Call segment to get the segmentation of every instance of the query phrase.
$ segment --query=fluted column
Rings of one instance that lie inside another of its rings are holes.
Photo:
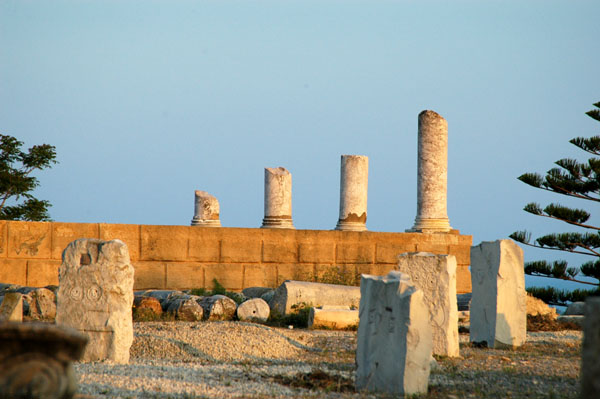
[[[339,219],[335,230],[356,231],[366,231],[367,209],[368,179],[368,157],[359,155],[341,155],[341,161],[340,184],[340,200]]]
[[[294,228],[292,220],[292,176],[290,172],[281,166],[277,168],[265,168],[264,197],[264,216],[262,228]]]
[[[417,213],[414,226],[410,231],[417,232],[447,232],[451,230],[447,213],[447,151],[448,147],[447,126],[446,120],[434,111],[426,110],[419,113],[418,126],[418,171],[417,194]]]
[[[221,227],[220,218],[220,207],[217,198],[204,191],[196,190],[195,193],[195,213],[191,223],[192,226],[210,227]]]

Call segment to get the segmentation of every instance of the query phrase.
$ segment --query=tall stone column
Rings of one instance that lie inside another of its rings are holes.
[[[196,190],[195,193],[195,209],[194,216],[191,222],[191,226],[212,227],[221,227],[220,218],[220,207],[217,198],[204,191]]]
[[[262,228],[294,228],[292,220],[292,176],[290,172],[281,166],[277,168],[265,168],[264,197],[264,216]]]
[[[436,232],[447,232],[451,230],[447,213],[447,141],[447,123],[445,119],[434,111],[426,110],[419,113],[418,124],[418,172],[417,195],[417,214],[413,228],[408,231],[425,233]]]
[[[340,185],[340,202],[339,219],[335,230],[354,231],[366,231],[368,182],[368,157],[359,155],[341,155],[341,162]]]

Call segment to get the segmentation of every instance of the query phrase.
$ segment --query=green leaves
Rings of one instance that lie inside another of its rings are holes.
[[[0,135],[0,219],[7,220],[20,220],[41,221],[50,220],[47,209],[51,206],[49,202],[44,200],[37,200],[31,193],[39,184],[38,179],[30,175],[33,171],[45,169],[56,163],[56,154],[55,147],[47,144],[33,146],[26,153],[21,150],[23,143],[12,136]],[[26,200],[22,203],[8,204],[10,200],[18,202],[22,197]]]

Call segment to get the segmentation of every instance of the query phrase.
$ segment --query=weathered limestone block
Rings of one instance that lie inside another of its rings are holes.
[[[267,302],[260,298],[254,298],[246,301],[240,304],[237,308],[237,316],[239,320],[244,321],[255,321],[266,322],[269,317],[270,313],[270,308]]]
[[[368,183],[368,157],[357,155],[341,155],[341,162],[340,185],[340,200],[339,219],[335,230],[354,231],[366,231],[367,209]]]
[[[163,313],[162,306],[160,302],[157,298],[146,296],[134,296],[134,307],[137,311],[139,315],[143,313],[146,314],[160,315]]]
[[[595,399],[600,397],[600,362],[598,361],[600,358],[600,297],[588,297],[585,302],[584,336],[583,340],[582,351],[581,384],[581,399]]]
[[[412,284],[409,276],[393,270],[386,276],[362,275],[361,282],[360,321],[358,330],[356,360],[357,366],[355,383],[357,390],[381,391],[393,394],[409,395],[427,392],[432,354],[432,335],[430,322],[428,316],[429,311],[424,302],[423,293]]]
[[[410,231],[429,233],[434,232],[447,232],[451,230],[447,213],[447,201],[448,129],[447,122],[442,116],[431,110],[425,110],[418,115],[418,168],[417,191],[417,213],[414,226]]]
[[[56,296],[51,290],[44,288],[38,288],[30,293],[31,301],[29,305],[29,316],[35,320],[54,320],[56,316]]]
[[[282,167],[276,168],[265,168],[264,195],[264,217],[261,228],[294,228],[292,218],[292,175],[288,170]]]
[[[470,314],[470,341],[478,343],[485,342],[488,347],[498,348],[509,347],[517,347],[526,342],[526,325],[527,305],[524,275],[523,250],[513,241],[508,239],[491,242],[484,242],[471,248],[472,300]]]
[[[311,308],[309,313],[308,328],[320,328],[341,329],[345,329],[358,326],[359,320],[359,313],[358,309],[350,309],[349,307],[333,306],[324,306],[321,308]]]
[[[220,207],[217,198],[204,191],[196,190],[195,193],[195,211],[194,216],[191,222],[191,226],[212,227],[221,227],[220,216]]]
[[[209,321],[222,320],[232,320],[236,313],[237,305],[235,301],[224,295],[215,295],[202,298],[199,302],[204,310],[204,319]]]
[[[406,253],[398,256],[398,270],[409,275],[414,285],[423,292],[424,302],[428,309],[433,336],[433,354],[452,357],[459,357],[458,316],[456,285],[456,258],[452,255],[436,255],[424,252]]]
[[[4,295],[4,298],[0,306],[0,322],[6,321],[13,322],[23,322],[23,294],[16,292],[9,292]]]
[[[174,314],[178,320],[187,321],[199,321],[203,319],[204,315],[204,311],[203,307],[199,303],[200,298],[191,296],[183,296],[185,297],[176,298],[169,300],[169,304],[167,310],[167,312]]]
[[[77,390],[77,378],[70,362],[79,360],[84,351],[87,340],[86,336],[70,328],[46,323],[1,323],[0,328],[0,398],[71,399]]]
[[[89,343],[83,356],[83,361],[96,361],[107,360],[117,363],[129,363],[129,350],[133,340],[132,312],[133,298],[134,269],[130,262],[129,254],[126,244],[119,240],[105,241],[97,239],[79,239],[69,244],[62,254],[62,263],[59,270],[59,284],[56,323],[73,327],[88,336]]]
[[[276,312],[281,315],[285,315],[292,312],[292,306],[304,303],[315,307],[327,305],[340,306],[359,307],[361,291],[359,287],[308,282],[302,281],[286,280],[276,289],[273,297],[270,302],[272,311]]]

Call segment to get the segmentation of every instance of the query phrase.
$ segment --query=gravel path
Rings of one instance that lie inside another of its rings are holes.
[[[236,322],[148,322],[134,324],[135,339],[131,349],[130,365],[114,365],[106,363],[81,363],[74,365],[79,378],[79,398],[379,398],[386,396],[357,393],[350,390],[354,373],[354,357],[356,346],[356,332],[273,328],[256,324]],[[528,343],[516,351],[473,348],[468,343],[468,335],[461,334],[461,359],[440,358],[430,377],[430,398],[495,397],[576,397],[577,392],[582,332],[576,331],[528,333]],[[309,389],[305,384],[323,375],[328,376],[329,386]]]

